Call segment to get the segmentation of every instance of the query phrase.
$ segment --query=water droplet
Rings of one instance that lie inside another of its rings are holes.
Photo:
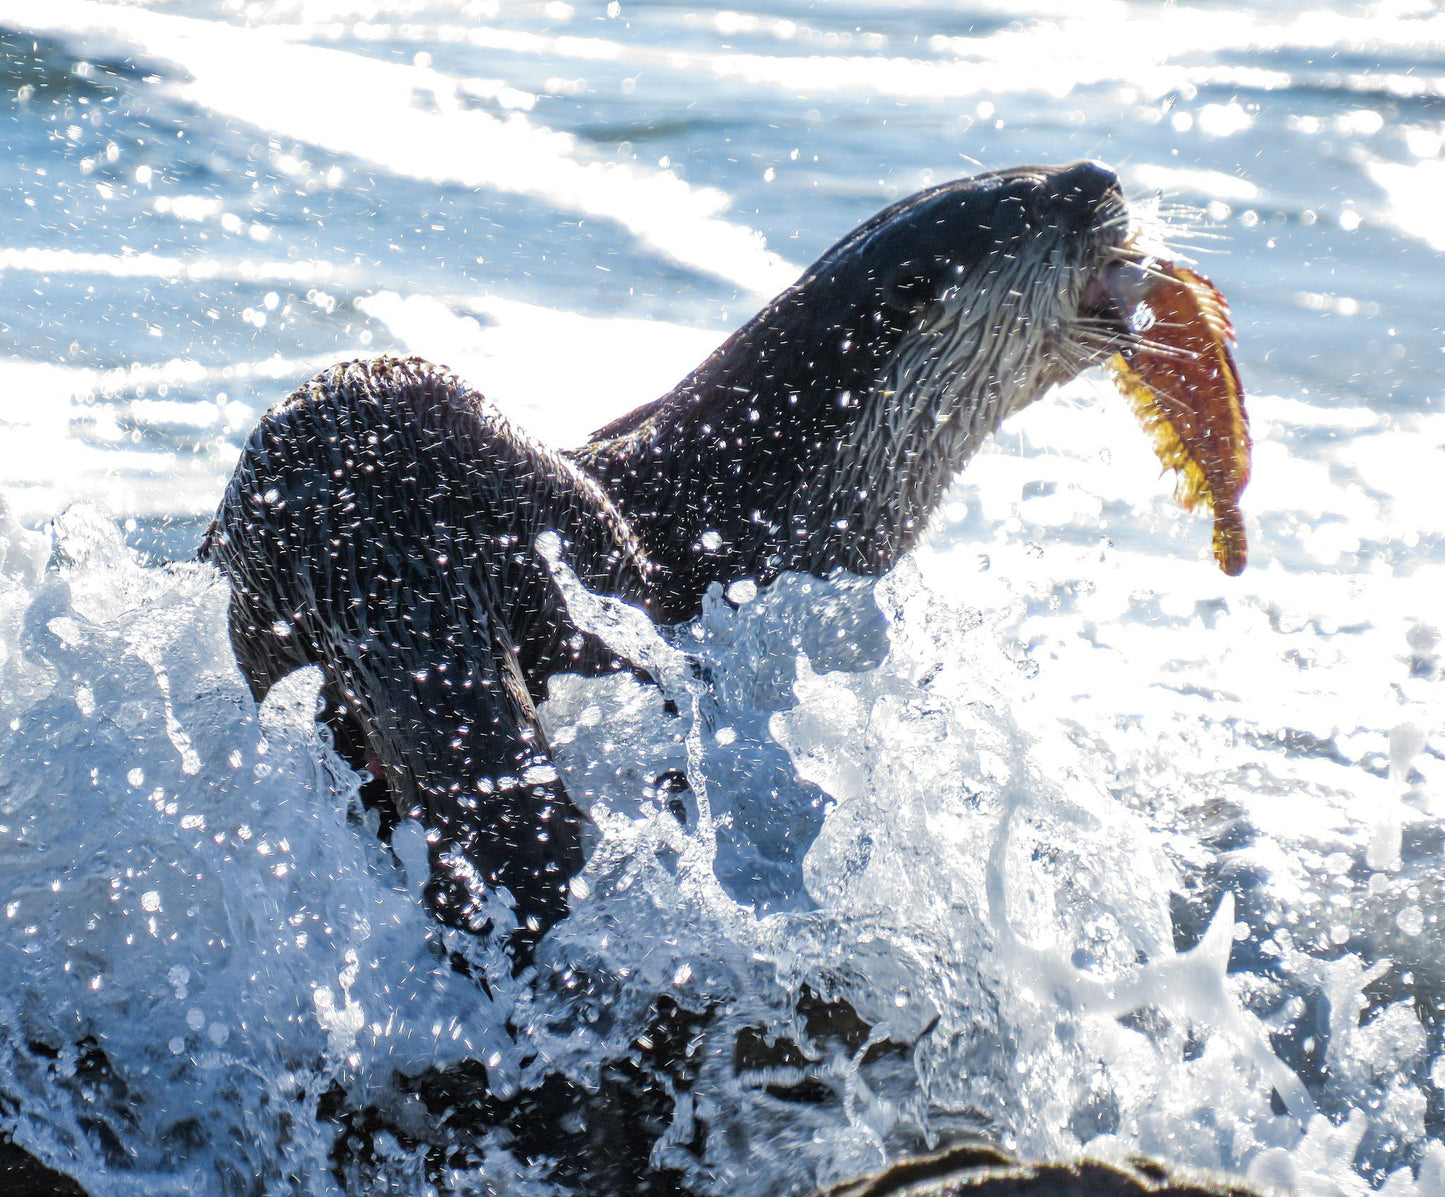
[[[727,589],[726,594],[729,601],[738,606],[746,605],[756,597],[758,590],[756,583],[748,579],[744,579],[732,583]]]
[[[1425,920],[1422,909],[1414,904],[1401,910],[1397,915],[1395,920],[1397,925],[1405,934],[1413,936],[1418,935],[1424,930]]]

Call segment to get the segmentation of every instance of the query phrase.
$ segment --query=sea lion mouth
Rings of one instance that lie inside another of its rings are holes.
[[[1079,303],[1079,315],[1082,320],[1092,321],[1127,342],[1140,331],[1140,325],[1147,317],[1140,311],[1155,281],[1156,273],[1151,270],[1151,260],[1137,252],[1121,246],[1114,249],[1108,261],[1088,279]]]
[[[1146,299],[1159,274],[1154,260],[1122,239],[1104,245],[1100,263],[1087,277],[1080,293],[1075,314],[1067,324],[1068,350],[1062,355],[1078,369],[1102,364],[1114,355],[1136,348],[1154,320]]]

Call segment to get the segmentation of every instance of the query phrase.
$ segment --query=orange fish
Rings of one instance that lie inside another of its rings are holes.
[[[1236,340],[1227,302],[1209,279],[1174,262],[1147,262],[1149,281],[1140,298],[1154,319],[1139,332],[1138,344],[1114,356],[1108,364],[1147,432],[1164,467],[1177,471],[1176,500],[1188,511],[1201,504],[1214,516],[1213,550],[1222,570],[1231,577],[1243,572],[1247,559],[1246,533],[1238,499],[1249,479],[1251,444],[1242,388],[1230,346]]]

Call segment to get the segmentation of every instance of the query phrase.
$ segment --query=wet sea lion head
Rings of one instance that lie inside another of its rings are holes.
[[[826,310],[832,297],[853,297],[850,312],[837,312],[832,318],[871,350],[866,391],[904,417],[956,422],[984,433],[1058,383],[1103,359],[1104,350],[1129,333],[1108,279],[1124,255],[1129,215],[1115,174],[1100,163],[1085,160],[1062,168],[1031,166],[995,172],[938,186],[891,206],[828,252],[800,282],[798,299]]]

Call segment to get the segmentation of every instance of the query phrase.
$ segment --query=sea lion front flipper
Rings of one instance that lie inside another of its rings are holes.
[[[546,929],[566,914],[568,880],[582,869],[581,816],[568,797],[550,755],[506,625],[483,595],[433,576],[425,594],[406,594],[410,620],[391,637],[334,646],[330,657],[348,711],[367,732],[368,749],[380,764],[399,815],[419,820],[426,834],[433,871],[427,890],[430,903],[444,922],[471,930],[487,930],[484,890],[506,889],[515,903],[518,931],[513,945],[526,954]]]

